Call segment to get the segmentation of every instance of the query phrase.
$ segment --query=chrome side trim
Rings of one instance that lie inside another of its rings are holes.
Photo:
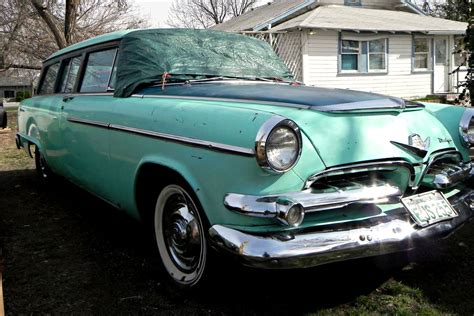
[[[255,153],[253,149],[230,145],[214,142],[201,140],[187,137],[163,133],[135,128],[119,125],[112,124],[91,120],[72,117],[66,118],[70,122],[114,130],[155,138],[167,141],[181,143],[190,146],[202,148],[214,151],[223,152],[250,157],[254,157]]]
[[[410,185],[414,181],[415,171],[413,165],[406,161],[401,159],[399,160],[373,161],[369,162],[364,162],[358,163],[342,166],[332,167],[322,171],[313,175],[308,178],[305,184],[305,189],[309,188],[313,183],[320,179],[325,177],[341,175],[359,173],[357,172],[380,171],[385,170],[390,171],[400,167],[408,170],[410,174]]]
[[[276,218],[282,205],[285,205],[286,201],[291,201],[293,205],[301,205],[304,209],[306,213],[322,211],[331,209],[340,208],[354,203],[379,204],[390,202],[398,202],[403,193],[399,188],[388,184],[376,186],[366,186],[345,191],[339,190],[324,193],[316,192],[310,189],[304,191],[278,195],[259,196],[235,194],[231,193],[225,195],[224,204],[228,209],[241,214],[249,216],[269,218]]]
[[[111,124],[109,129],[117,130],[140,135],[161,139],[163,140],[181,143],[192,146],[204,148],[210,150],[231,153],[251,157],[255,156],[254,150],[242,147],[224,144],[215,142],[207,141],[181,136],[163,133],[140,129],[128,127],[124,126]]]
[[[448,199],[459,215],[451,220],[442,221],[424,228],[419,227],[411,220],[409,215],[403,207],[378,217],[365,220],[315,227],[310,227],[286,231],[281,231],[265,233],[254,233],[246,232],[220,225],[215,225],[210,228],[209,233],[211,245],[216,249],[234,256],[247,266],[269,269],[298,268],[310,267],[335,262],[380,255],[409,250],[414,248],[423,242],[448,236],[474,216],[472,201],[474,197],[473,189],[466,189]]]
[[[86,125],[104,128],[109,128],[109,124],[103,122],[85,119],[72,117],[68,117],[67,120],[68,121],[73,123],[77,123]]]

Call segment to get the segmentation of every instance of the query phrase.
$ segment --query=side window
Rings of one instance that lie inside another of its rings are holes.
[[[58,92],[63,92],[66,82],[67,79],[70,66],[70,59],[68,59],[63,61],[63,65],[62,70],[60,75],[59,88]]]
[[[55,92],[54,90],[55,86],[56,78],[58,74],[60,64],[59,62],[49,66],[46,70],[43,81],[39,90],[39,94],[51,94]]]
[[[60,87],[59,91],[65,93],[69,93],[73,92],[74,85],[76,81],[79,70],[81,63],[82,58],[80,55],[79,57],[75,57],[66,61],[65,62],[60,81]]]
[[[92,53],[90,53],[88,59],[86,68],[80,90],[80,92],[106,92],[108,89],[109,81],[111,77],[113,63],[117,49],[113,49]]]

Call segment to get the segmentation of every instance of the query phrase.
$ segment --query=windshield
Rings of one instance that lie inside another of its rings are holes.
[[[161,80],[164,74],[169,74],[172,79],[191,79],[195,73],[194,79],[203,78],[223,77],[247,79],[275,78],[279,80],[291,80],[292,76],[288,69],[267,43],[247,36],[210,30],[172,29],[156,29],[154,30],[142,30],[129,33],[121,40],[117,72],[117,78],[115,96],[120,97],[128,97],[141,85],[153,83]]]

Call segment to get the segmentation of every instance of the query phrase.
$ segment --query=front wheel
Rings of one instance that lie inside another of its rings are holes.
[[[206,270],[206,260],[208,256],[208,248],[206,240],[205,227],[197,205],[190,194],[181,186],[174,183],[163,188],[158,197],[156,204],[154,218],[154,226],[155,236],[159,253],[164,267],[167,273],[173,282],[180,287],[185,288],[191,288],[197,285],[201,281]]]
[[[49,167],[46,161],[44,156],[41,152],[37,146],[35,146],[35,162],[36,170],[37,174],[42,180],[49,181],[53,178],[53,173]]]

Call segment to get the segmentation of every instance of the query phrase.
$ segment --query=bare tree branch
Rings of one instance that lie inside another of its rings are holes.
[[[40,0],[30,0],[33,6],[54,36],[54,37],[59,48],[63,48],[67,46],[67,42],[64,35],[61,31],[56,22],[54,17],[45,5],[42,4]]]
[[[167,24],[175,27],[198,28],[208,28],[214,25],[222,23],[229,19],[240,15],[248,11],[256,4],[257,0],[174,0],[170,8],[170,13],[167,20]]]

